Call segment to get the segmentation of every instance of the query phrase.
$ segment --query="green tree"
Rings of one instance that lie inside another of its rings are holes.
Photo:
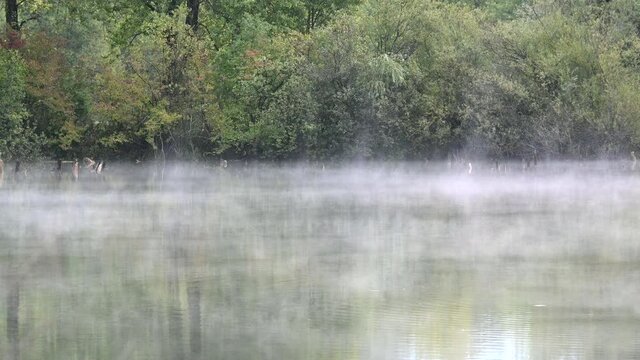
[[[27,121],[28,113],[24,106],[26,80],[26,68],[17,52],[5,49],[0,49],[0,153],[9,155],[8,157],[22,160],[35,158],[40,154],[42,139],[34,133],[33,129]]]

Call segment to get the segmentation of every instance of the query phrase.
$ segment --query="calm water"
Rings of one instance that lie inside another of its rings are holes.
[[[640,176],[615,165],[592,164],[582,167],[562,163],[526,175],[515,171],[506,175],[442,171],[407,165],[349,166],[322,171],[319,167],[232,166],[226,170],[191,167],[170,167],[162,175],[150,169],[110,166],[100,178],[83,172],[78,183],[46,173],[16,181],[8,178],[0,190],[0,309],[0,353],[7,359],[562,359],[640,359]]]

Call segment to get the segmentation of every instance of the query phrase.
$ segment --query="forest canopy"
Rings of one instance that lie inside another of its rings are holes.
[[[530,0],[423,1],[412,0],[5,0],[0,56],[0,152],[5,159],[70,158],[87,156],[116,159],[186,159],[229,158],[287,160],[361,159],[409,160],[442,159],[455,152],[490,159],[517,159],[533,156],[591,158],[624,156],[640,146],[640,0]]]

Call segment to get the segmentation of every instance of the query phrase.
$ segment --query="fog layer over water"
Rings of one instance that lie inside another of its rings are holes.
[[[444,165],[348,165],[322,170],[322,166],[234,166],[224,169],[182,165],[168,167],[163,174],[153,169],[111,165],[101,175],[81,173],[79,183],[44,172],[19,181],[7,178],[0,192],[0,308],[0,352],[5,358],[38,359],[212,359],[487,359],[570,358],[601,359],[640,358],[640,173],[631,172],[626,164],[563,164],[539,165],[535,171],[495,173],[477,167],[470,176],[465,169],[446,170]]]

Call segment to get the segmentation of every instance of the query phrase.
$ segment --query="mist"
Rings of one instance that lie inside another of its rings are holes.
[[[0,306],[6,310],[0,320],[0,352],[10,359],[48,358],[169,359],[180,358],[281,359],[352,358],[375,359],[419,359],[640,358],[640,281],[638,233],[640,178],[629,162],[542,162],[531,168],[515,162],[499,170],[489,163],[465,164],[430,163],[250,164],[230,162],[228,168],[191,164],[148,165],[108,164],[101,175],[82,169],[76,182],[68,165],[58,174],[36,165],[20,175],[5,171],[0,197]]]

